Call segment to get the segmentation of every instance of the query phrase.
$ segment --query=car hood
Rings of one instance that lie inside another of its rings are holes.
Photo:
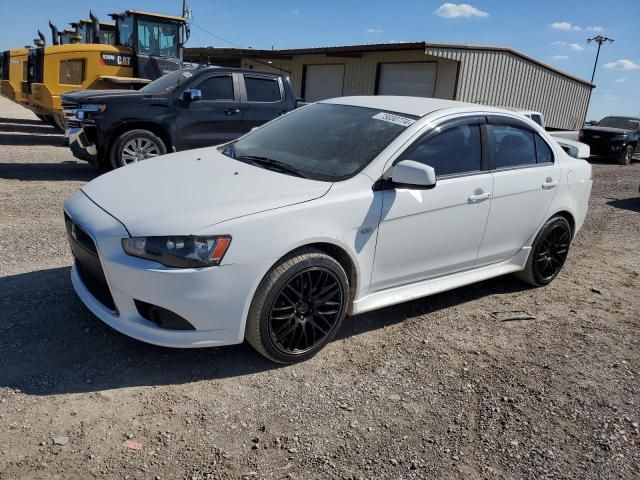
[[[620,128],[606,127],[591,126],[587,127],[583,127],[583,131],[588,132],[600,133],[621,134],[628,134],[633,132],[633,130],[622,129]]]
[[[271,171],[232,159],[222,154],[213,147],[162,156],[121,168],[101,176],[82,187],[82,191],[101,208],[120,221],[133,236],[190,235],[208,226],[235,218],[309,201],[322,196],[331,188],[331,183],[311,180]]]
[[[143,97],[145,94],[139,91],[127,89],[113,89],[109,90],[85,90],[67,93],[63,95],[63,101],[69,101],[81,103],[87,103],[101,101],[106,101],[112,98],[139,97]]]

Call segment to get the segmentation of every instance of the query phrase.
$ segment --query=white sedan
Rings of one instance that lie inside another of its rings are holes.
[[[537,123],[508,110],[436,99],[374,96],[338,98],[303,107],[279,118],[229,144],[168,155],[106,174],[81,187],[65,204],[65,217],[74,259],[72,282],[79,297],[98,317],[118,331],[145,342],[172,347],[206,347],[241,343],[245,339],[267,358],[280,363],[309,359],[334,337],[346,314],[354,315],[510,273],[537,287],[550,283],[562,269],[572,240],[584,222],[592,183],[590,164],[568,155]]]

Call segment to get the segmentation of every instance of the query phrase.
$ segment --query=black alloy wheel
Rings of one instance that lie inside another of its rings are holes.
[[[545,237],[541,239],[534,252],[534,268],[539,277],[543,281],[551,281],[560,271],[567,257],[571,238],[571,232],[564,224],[558,223],[551,228],[547,233]]]
[[[350,297],[349,278],[342,265],[333,257],[322,251],[312,247],[304,247],[290,253],[277,262],[264,277],[255,292],[247,318],[245,330],[245,339],[261,354],[275,363],[292,363],[307,360],[324,348],[334,337],[340,328],[346,313]]]
[[[269,332],[272,340],[277,349],[286,354],[300,355],[307,352],[320,343],[334,330],[342,315],[344,296],[342,284],[334,273],[324,267],[310,267],[300,272],[289,280],[280,290],[272,304],[269,319]]]

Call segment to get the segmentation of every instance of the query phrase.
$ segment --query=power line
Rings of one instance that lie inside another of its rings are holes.
[[[191,24],[200,30],[234,47],[243,49],[247,48],[240,45],[226,39],[218,35],[217,35],[193,22],[191,22]]]

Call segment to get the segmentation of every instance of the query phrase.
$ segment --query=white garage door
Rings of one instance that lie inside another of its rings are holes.
[[[330,98],[343,96],[344,65],[339,65],[307,65],[305,77],[305,90],[303,94],[305,101],[312,102]]]
[[[435,87],[436,71],[437,64],[432,62],[430,63],[389,63],[381,64],[380,68],[378,90],[378,95],[398,95],[424,97],[433,97]]]

